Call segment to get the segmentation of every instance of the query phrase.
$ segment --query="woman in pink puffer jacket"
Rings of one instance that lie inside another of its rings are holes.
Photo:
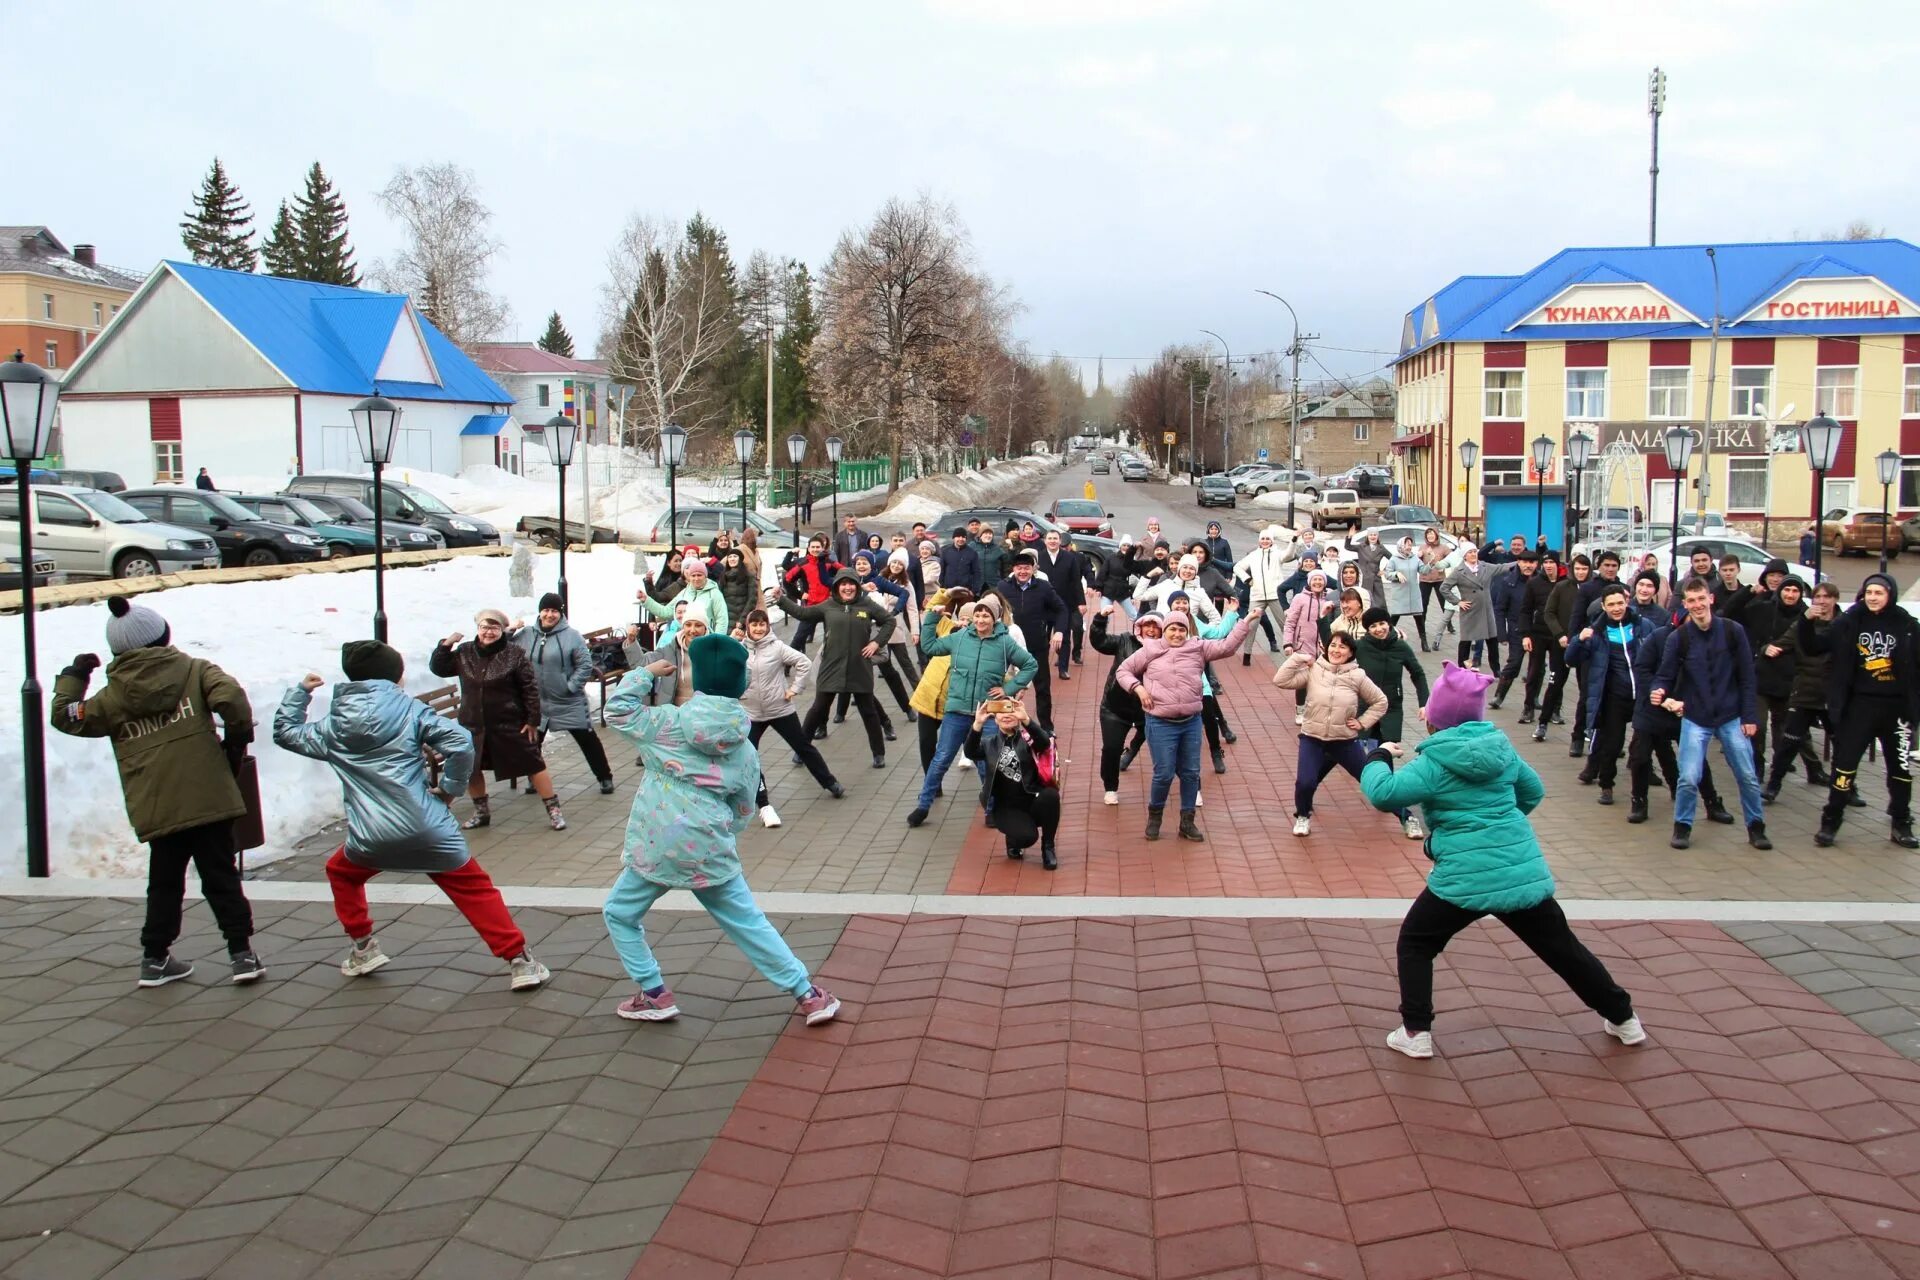
[[[1256,607],[1220,640],[1194,639],[1186,616],[1177,612],[1165,616],[1146,615],[1162,622],[1162,639],[1144,641],[1140,649],[1118,667],[1114,680],[1121,689],[1135,693],[1146,713],[1145,732],[1154,767],[1149,800],[1148,840],[1158,840],[1164,808],[1176,772],[1181,782],[1180,836],[1193,841],[1205,840],[1194,819],[1199,793],[1203,670],[1209,661],[1229,656],[1238,648],[1263,611]]]
[[[1309,658],[1317,658],[1321,651],[1319,623],[1323,616],[1337,605],[1335,598],[1327,589],[1327,577],[1322,571],[1316,570],[1308,574],[1308,589],[1296,594],[1289,606],[1283,626],[1282,640],[1284,651],[1288,656],[1303,655]],[[1295,690],[1296,712],[1296,727],[1303,722],[1307,691],[1302,687]]]

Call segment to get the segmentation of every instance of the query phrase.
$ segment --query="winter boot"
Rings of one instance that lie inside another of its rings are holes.
[[[543,802],[551,829],[557,831],[567,830],[567,823],[561,811],[558,796],[544,798]]]
[[[1513,679],[1510,677],[1499,680],[1495,693],[1489,704],[1489,710],[1499,710],[1513,683]]]
[[[1137,743],[1124,748],[1118,763],[1119,769],[1123,772],[1129,769],[1141,749],[1141,745]]]
[[[1211,752],[1213,770],[1218,776],[1227,773],[1227,765],[1223,751],[1217,749]]]
[[[1222,717],[1220,724],[1220,729],[1223,740],[1228,745],[1232,745],[1238,742],[1237,733],[1233,730],[1228,722]]]
[[[1673,826],[1670,847],[1676,849],[1684,850],[1690,848],[1690,840],[1691,828],[1690,824],[1675,822]]]
[[[1770,804],[1778,798],[1781,788],[1782,777],[1777,768],[1767,779],[1760,792],[1760,796],[1764,804]]]
[[[1631,824],[1644,824],[1649,820],[1648,799],[1644,794],[1630,795],[1630,807],[1627,821]]]
[[[1164,807],[1149,807],[1148,812],[1148,820],[1145,831],[1145,839],[1152,841],[1160,840]]]
[[[1726,807],[1722,799],[1717,795],[1710,798],[1704,798],[1706,815],[1710,821],[1722,825],[1731,825],[1736,821],[1735,817]]]
[[[1195,818],[1195,810],[1186,810],[1181,812],[1180,819],[1179,834],[1182,839],[1198,842],[1204,842],[1206,838],[1197,825]]]
[[[1517,723],[1522,725],[1533,724],[1535,720],[1536,713],[1535,709],[1531,704],[1523,707],[1522,714],[1517,718]]]
[[[1057,853],[1055,843],[1052,838],[1045,838],[1042,843],[1042,865],[1044,870],[1053,871],[1057,869]]]
[[[1819,787],[1829,786],[1830,780],[1824,769],[1818,763],[1810,762],[1805,764],[1806,779],[1809,785]]]
[[[1771,850],[1774,846],[1766,834],[1765,822],[1753,822],[1748,825],[1748,841],[1750,846],[1758,850]]]
[[[462,825],[463,829],[475,829],[489,827],[491,819],[489,797],[485,794],[473,798],[473,814]]]
[[[1892,823],[1890,839],[1894,843],[1903,848],[1911,849],[1920,848],[1920,839],[1915,836],[1911,820],[1896,820]]]

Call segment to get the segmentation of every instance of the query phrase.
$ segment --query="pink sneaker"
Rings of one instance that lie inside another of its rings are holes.
[[[800,1000],[797,1012],[803,1016],[807,1025],[816,1025],[834,1019],[841,1005],[836,996],[814,984],[810,990],[809,994]]]
[[[650,996],[644,991],[638,991],[615,1009],[619,1017],[630,1020],[647,1021],[662,1021],[677,1018],[679,1011],[672,992],[663,987],[658,995]]]

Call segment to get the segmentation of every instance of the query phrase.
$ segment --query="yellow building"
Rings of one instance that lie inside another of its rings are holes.
[[[1815,513],[1814,483],[1796,428],[1818,412],[1843,424],[1842,447],[1818,506],[1878,508],[1882,495],[1875,455],[1894,449],[1903,460],[1889,503],[1903,514],[1920,514],[1920,306],[1920,249],[1902,240],[1568,249],[1523,276],[1462,276],[1405,315],[1396,369],[1398,395],[1394,447],[1404,501],[1428,504],[1452,525],[1480,524],[1486,487],[1569,484],[1566,443],[1575,430],[1593,437],[1595,461],[1568,491],[1573,506],[1631,505],[1660,522],[1673,510],[1676,486],[1663,449],[1667,431],[1677,425],[1692,429],[1696,445],[1679,505],[1723,512],[1731,524],[1756,529],[1775,521],[1801,528]],[[1544,477],[1532,465],[1532,444],[1542,436],[1553,443],[1553,460]],[[1470,439],[1480,451],[1471,481],[1462,466],[1459,445]]]
[[[67,370],[113,318],[141,282],[141,277],[98,264],[92,245],[77,245],[70,252],[45,226],[0,226],[0,349],[0,360],[19,350],[27,361],[55,370]]]

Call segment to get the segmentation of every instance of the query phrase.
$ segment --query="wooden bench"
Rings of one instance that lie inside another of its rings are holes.
[[[417,700],[422,702],[430,709],[445,717],[457,719],[460,706],[460,690],[458,684],[449,684],[417,695]],[[422,750],[431,787],[438,789],[444,761],[442,757],[430,747],[423,746]]]

